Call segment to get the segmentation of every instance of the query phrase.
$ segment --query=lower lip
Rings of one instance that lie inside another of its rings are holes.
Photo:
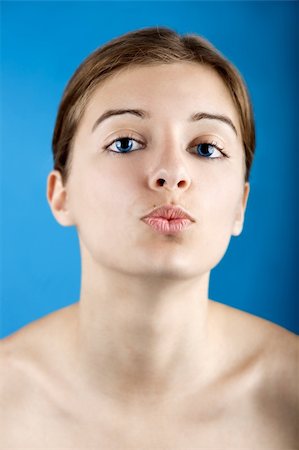
[[[162,234],[175,234],[182,231],[186,230],[192,223],[192,221],[188,219],[174,219],[168,220],[164,218],[158,217],[149,217],[142,220],[156,231]]]

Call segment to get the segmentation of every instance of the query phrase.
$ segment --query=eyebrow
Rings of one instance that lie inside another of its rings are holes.
[[[98,125],[109,118],[115,116],[119,116],[125,114],[129,114],[133,115],[142,119],[150,118],[150,114],[146,111],[141,109],[112,109],[105,112],[97,119],[92,128],[92,133]],[[215,114],[203,112],[199,112],[194,114],[190,117],[189,121],[194,122],[204,119],[208,119],[220,121],[228,125],[233,129],[234,133],[238,136],[237,130],[231,119],[227,116],[220,114]]]
[[[143,110],[139,109],[113,109],[105,112],[97,119],[92,128],[92,133],[98,125],[109,118],[113,116],[117,116],[125,114],[129,114],[134,115],[142,119],[150,117],[149,113]]]

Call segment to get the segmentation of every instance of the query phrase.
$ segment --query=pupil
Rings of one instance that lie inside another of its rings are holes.
[[[204,143],[198,145],[198,149],[199,153],[205,156],[210,156],[212,153],[213,152],[208,149],[211,147],[210,144]]]
[[[130,150],[132,146],[131,139],[127,138],[123,138],[118,141],[117,142],[117,148],[125,152]]]

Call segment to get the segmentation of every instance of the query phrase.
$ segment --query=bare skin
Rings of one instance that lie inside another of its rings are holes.
[[[1,449],[68,449],[138,450],[149,449],[158,450],[229,449],[253,449],[294,450],[298,448],[298,343],[297,336],[269,322],[210,300],[209,306],[214,315],[213,324],[222,332],[222,340],[213,342],[215,355],[219,362],[214,374],[203,385],[195,374],[192,386],[170,397],[162,394],[143,395],[133,384],[117,395],[99,391],[79,377],[74,334],[78,303],[48,316],[26,327],[3,341],[1,357],[2,386],[1,391]]]
[[[47,192],[49,204],[55,218],[63,226],[77,226],[82,262],[81,292],[79,302],[27,326],[3,341],[1,353],[2,386],[1,391],[1,448],[137,450],[251,449],[292,450],[297,447],[296,420],[298,416],[298,338],[292,333],[266,321],[208,299],[209,273],[223,257],[231,237],[241,234],[250,186],[244,182],[244,156],[237,112],[223,81],[210,69],[191,62],[129,69],[113,77],[100,86],[91,98],[76,135],[70,179],[64,187],[59,173],[54,171],[49,175]],[[192,226],[177,236],[161,235],[140,220],[156,205],[172,204],[184,206],[195,217]],[[106,149],[121,134],[134,140],[134,152],[124,155],[109,154]],[[215,150],[213,154],[218,160],[210,161],[194,153],[195,146],[208,140],[221,146],[230,158]],[[143,118],[128,113],[111,118],[94,128],[95,122],[107,109],[136,109],[148,112]],[[188,120],[197,111],[224,115],[232,121],[234,128],[216,119]]]

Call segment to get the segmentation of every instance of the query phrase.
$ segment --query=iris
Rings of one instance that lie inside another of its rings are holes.
[[[116,147],[119,151],[123,152],[127,152],[131,150],[133,146],[133,140],[125,137],[126,138],[122,138],[116,141],[115,142]]]
[[[211,144],[207,143],[202,143],[197,146],[197,150],[200,156],[202,156],[206,157],[210,156],[214,153],[215,149],[215,146]]]

